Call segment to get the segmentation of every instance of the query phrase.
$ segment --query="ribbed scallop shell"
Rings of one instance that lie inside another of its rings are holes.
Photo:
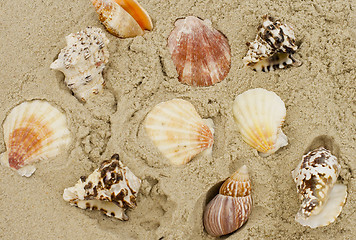
[[[198,154],[207,149],[211,149],[213,144],[213,132],[212,128],[210,129],[207,123],[212,125],[212,121],[210,122],[201,118],[191,103],[181,99],[175,99],[158,104],[150,111],[145,120],[144,126],[148,135],[157,147],[167,159],[169,159],[172,164],[177,165],[185,164]]]
[[[114,154],[110,160],[103,161],[98,169],[97,169],[91,174],[88,177],[82,176],[74,187],[66,188],[63,194],[63,199],[73,205],[83,209],[89,209],[93,210],[97,209],[103,211],[108,216],[112,216],[121,220],[128,220],[128,216],[125,214],[125,210],[129,208],[135,208],[137,205],[136,201],[137,195],[141,185],[141,180],[132,173],[128,167],[123,166],[123,164],[119,159],[119,154]]]
[[[210,20],[202,20],[194,16],[190,16],[183,19],[178,19],[175,23],[175,28],[170,35],[168,39],[168,46],[178,73],[180,82],[193,86],[209,86],[221,81],[226,77],[230,69],[231,61],[230,47],[227,39],[223,34],[212,27]]]
[[[16,170],[20,175],[28,177],[31,176],[36,169],[32,164],[40,160],[45,160],[56,157],[69,143],[71,139],[69,129],[68,131],[65,115],[58,110],[46,101],[36,100],[29,102],[24,102],[12,109],[5,121],[3,125],[5,142],[7,151],[1,155],[1,160],[2,164]]]
[[[341,168],[337,161],[337,158],[331,154],[331,152],[323,147],[320,147],[303,156],[302,161],[292,173],[293,178],[296,183],[298,193],[302,202],[300,209],[296,216],[296,221],[305,226],[308,226],[312,228],[329,225],[330,223],[334,222],[338,215],[339,215],[346,200],[347,194],[347,189],[345,185],[339,184],[335,184]]]
[[[283,24],[278,20],[276,20],[272,17],[265,15],[263,18],[263,23],[259,27],[257,36],[253,42],[248,43],[249,49],[243,60],[246,65],[252,67],[256,71],[261,71],[266,72],[277,69],[286,67],[291,65],[300,66],[301,62],[293,58],[292,54],[294,54],[298,48],[295,44],[295,38],[293,28],[287,24]]]
[[[229,178],[226,180],[220,188],[218,195],[209,202],[205,209],[203,218],[204,222],[204,226],[209,235],[217,237],[231,233],[241,227],[248,219],[251,212],[252,204],[252,199],[250,194],[251,188],[247,167],[243,166]]]
[[[247,91],[237,96],[233,105],[233,113],[239,129],[244,141],[253,147],[259,152],[261,156],[265,157],[277,151],[281,147],[286,146],[288,143],[286,135],[282,132],[281,127],[284,121],[286,114],[286,110],[284,102],[273,92],[259,88],[255,88]]]
[[[104,81],[102,73],[109,58],[109,54],[107,47],[109,41],[101,29],[89,27],[84,30],[67,36],[66,38],[67,46],[61,50],[57,60],[52,63],[50,67],[57,70],[62,71],[65,76],[65,82],[67,86],[75,95],[78,100],[85,102],[91,97],[103,92]]]
[[[109,32],[118,37],[125,38],[138,36],[144,34],[144,30],[152,30],[153,27],[151,19],[146,11],[140,5],[137,1],[133,0],[92,0],[93,5],[96,9],[96,11],[99,15],[99,20],[102,22]]]

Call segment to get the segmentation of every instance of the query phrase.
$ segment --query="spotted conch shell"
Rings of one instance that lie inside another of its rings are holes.
[[[153,30],[153,25],[151,19],[146,10],[142,8],[140,4],[135,0],[91,0],[96,10],[99,15],[99,19],[104,25],[110,33],[118,37],[125,38],[139,36],[144,34],[144,30]]]
[[[63,72],[65,76],[65,83],[72,91],[78,100],[85,102],[91,97],[100,93],[103,91],[104,81],[102,74],[109,57],[109,53],[107,49],[107,45],[109,41],[101,29],[97,28],[89,27],[84,30],[67,36],[66,38],[67,46],[61,50],[57,60],[56,60],[49,66],[53,69],[59,70]]]
[[[302,160],[300,163],[292,173],[292,175],[296,184],[300,199],[302,202],[301,206],[295,218],[295,220],[304,226],[308,226],[312,228],[326,226],[335,221],[335,220],[341,212],[347,196],[347,187],[342,184],[335,184],[339,175],[341,167],[337,161],[337,158],[328,150],[323,147],[320,147],[304,155]]]
[[[237,96],[233,105],[233,113],[239,129],[244,141],[257,150],[262,157],[266,157],[275,152],[281,147],[286,146],[288,143],[287,137],[280,128],[285,120],[286,112],[285,104],[278,95],[273,92],[260,88],[255,88],[247,91]]]
[[[229,178],[226,180],[220,188],[219,193],[208,204],[205,208],[203,219],[205,229],[209,235],[216,237],[228,234],[234,232],[239,228],[247,221],[252,209],[251,186],[247,167],[244,165]]]
[[[231,63],[231,58],[230,47],[227,38],[220,32],[212,27],[212,23],[208,20],[202,20],[193,16],[189,16],[183,19],[178,19],[175,23],[175,27],[168,39],[168,47],[179,76],[179,81],[185,84],[193,86],[210,86],[223,80],[229,72]]]
[[[144,126],[147,133],[156,146],[167,159],[169,159],[172,164],[177,165],[185,164],[198,154],[206,150],[206,153],[210,153],[213,145],[213,123],[211,119],[203,120],[199,115],[191,103],[182,99],[174,99],[169,101],[158,104],[150,111],[145,120]]]
[[[300,66],[302,63],[291,56],[296,52],[298,46],[295,45],[295,35],[292,27],[286,24],[282,24],[279,20],[276,20],[272,17],[265,15],[263,18],[263,23],[259,27],[257,36],[253,42],[248,43],[249,49],[246,56],[244,57],[243,62],[248,66],[252,67],[253,70],[267,72],[280,68],[284,68],[288,66]]]
[[[142,181],[132,173],[128,167],[123,166],[123,164],[119,159],[119,154],[114,154],[110,160],[103,161],[98,169],[97,169],[91,174],[88,177],[82,176],[74,187],[66,188],[63,194],[63,199],[73,205],[83,209],[101,210],[108,216],[112,216],[121,220],[128,220],[128,216],[125,214],[125,210],[129,208],[135,208],[137,205],[136,201],[139,189]]]
[[[7,166],[14,170],[22,176],[30,177],[37,168],[32,165],[37,161],[50,159],[55,157],[63,150],[67,147],[71,140],[70,133],[68,129],[65,115],[56,108],[46,101],[36,100],[28,102],[24,102],[12,109],[3,124],[5,145],[7,150],[1,156],[1,164]]]

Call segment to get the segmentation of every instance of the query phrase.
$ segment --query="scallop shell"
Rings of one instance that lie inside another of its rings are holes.
[[[170,35],[168,39],[168,46],[178,73],[180,82],[193,86],[209,86],[221,81],[226,77],[230,69],[231,59],[230,47],[227,39],[223,34],[212,27],[210,20],[202,20],[194,16],[190,16],[183,19],[178,19],[175,23],[175,28]]]
[[[146,10],[142,8],[138,2],[134,0],[92,0],[93,5],[96,9],[96,11],[99,15],[99,19],[104,25],[110,33],[118,37],[125,38],[139,36],[144,34],[144,30],[153,30],[153,25],[151,19]]]
[[[209,235],[216,237],[228,234],[234,232],[239,228],[247,221],[252,209],[251,186],[247,167],[244,165],[229,178],[226,180],[220,188],[219,193],[215,198],[211,200],[205,208],[203,217],[205,230],[207,231]]]
[[[56,157],[60,152],[64,148],[69,144],[71,140],[69,131],[67,125],[65,115],[58,110],[46,101],[36,100],[29,102],[24,102],[12,109],[3,124],[4,136],[7,151],[1,155],[1,163],[17,171],[22,176],[30,177],[36,169],[32,164],[40,160],[45,160]]]
[[[237,96],[233,105],[233,113],[239,129],[244,141],[256,149],[263,158],[275,152],[281,147],[286,146],[288,143],[287,136],[282,132],[281,127],[284,121],[286,114],[286,110],[284,102],[273,92],[259,88],[255,88],[247,91]]]
[[[304,226],[308,226],[314,228],[322,226],[326,226],[335,221],[341,211],[347,196],[347,186],[340,184],[335,184],[341,168],[337,161],[337,158],[331,154],[331,152],[323,147],[321,147],[304,155],[302,161],[292,173],[292,175],[297,186],[297,191],[302,202],[300,209],[297,214],[295,220]]]
[[[180,99],[174,99],[169,101],[158,104],[150,111],[145,120],[144,126],[148,135],[157,147],[167,159],[169,159],[172,164],[179,165],[187,163],[195,156],[205,150],[211,151],[213,143],[213,124],[211,120],[203,120],[199,115],[192,104],[187,101]]]
[[[114,154],[110,160],[103,161],[98,169],[97,169],[91,174],[88,177],[82,176],[74,187],[66,188],[63,194],[63,199],[73,205],[83,209],[89,209],[93,210],[97,209],[103,211],[108,216],[112,216],[121,220],[128,220],[128,216],[125,214],[125,210],[129,208],[135,208],[137,204],[136,201],[139,189],[142,181],[132,173],[128,167],[123,166],[123,164],[119,159],[119,154]]]
[[[265,15],[263,18],[263,23],[259,26],[257,35],[254,41],[247,44],[249,47],[247,54],[243,60],[247,66],[251,66],[253,70],[267,72],[272,70],[284,68],[288,66],[300,66],[301,62],[293,58],[292,54],[294,54],[298,48],[295,44],[295,35],[292,27],[286,24],[282,24],[279,20],[276,20],[272,17]]]
[[[53,69],[59,70],[63,72],[65,76],[65,82],[75,95],[78,100],[85,102],[91,97],[100,93],[103,91],[104,81],[102,74],[103,69],[104,69],[109,57],[109,53],[106,47],[109,41],[101,29],[89,27],[82,31],[68,35],[66,38],[67,46],[61,50],[57,60],[52,63],[50,67]]]

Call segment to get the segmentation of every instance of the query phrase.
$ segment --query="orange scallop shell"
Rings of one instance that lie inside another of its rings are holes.
[[[193,86],[209,86],[221,81],[226,77],[230,69],[231,59],[230,47],[227,38],[220,32],[212,27],[210,20],[202,20],[193,16],[189,16],[184,19],[178,19],[175,23],[175,28],[170,35],[168,39],[168,46],[178,73],[179,75],[179,81],[185,84]]]

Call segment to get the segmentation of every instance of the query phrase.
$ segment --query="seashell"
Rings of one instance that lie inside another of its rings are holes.
[[[295,220],[304,226],[308,226],[314,228],[322,226],[326,226],[335,221],[341,211],[347,196],[347,187],[342,184],[335,184],[340,172],[341,168],[337,161],[337,158],[331,154],[331,152],[323,147],[320,147],[304,155],[301,162],[292,173],[295,182],[297,187],[297,191],[302,202],[301,206],[295,218]]]
[[[204,120],[200,117],[194,107],[190,102],[180,99],[175,99],[158,104],[149,112],[144,122],[144,126],[148,135],[164,156],[174,165],[179,165],[187,163],[195,156],[205,150],[209,153],[211,153],[213,142],[213,124],[211,119]]]
[[[272,17],[265,15],[263,18],[263,23],[259,26],[257,35],[254,41],[246,44],[250,47],[243,61],[246,65],[252,67],[253,70],[267,72],[272,70],[285,68],[288,66],[300,66],[302,63],[291,56],[296,52],[298,46],[295,45],[295,35],[292,27],[286,24],[282,24],[280,20],[276,20]]]
[[[205,229],[209,235],[216,237],[232,233],[242,226],[248,219],[252,209],[251,186],[247,167],[244,165],[229,178],[226,180],[220,188],[219,193],[208,204],[205,208],[203,219]]]
[[[139,36],[144,34],[144,30],[153,30],[153,25],[151,19],[146,10],[142,8],[140,4],[135,0],[91,0],[96,10],[99,15],[99,19],[110,33],[118,37],[125,38]]]
[[[103,32],[98,28],[89,27],[82,31],[68,35],[66,38],[67,46],[61,50],[57,60],[52,63],[50,67],[53,69],[59,70],[63,72],[65,76],[65,82],[74,94],[78,100],[85,102],[91,97],[100,93],[103,91],[104,81],[102,74],[103,69],[104,69],[109,57],[109,53],[106,47],[109,41]]]
[[[4,139],[7,151],[1,154],[1,164],[11,168],[16,171],[22,176],[30,177],[36,169],[32,164],[40,160],[45,160],[56,157],[63,148],[67,147],[71,140],[70,133],[67,127],[65,115],[58,110],[46,101],[36,100],[28,102],[24,102],[12,109],[3,124],[4,135]]]
[[[230,47],[227,38],[220,32],[212,27],[210,20],[202,20],[193,16],[189,16],[184,19],[178,19],[175,23],[175,28],[170,35],[168,39],[168,46],[178,73],[179,75],[179,81],[190,86],[209,86],[221,81],[226,77],[230,69],[231,59]]]
[[[281,147],[286,146],[288,143],[287,136],[282,132],[281,127],[284,121],[286,114],[286,110],[284,102],[273,92],[260,88],[256,88],[247,91],[237,96],[233,105],[233,113],[239,129],[244,141],[257,150],[262,157],[266,157],[275,152]]]
[[[139,189],[142,181],[134,175],[128,167],[123,166],[123,164],[119,159],[119,154],[114,154],[110,160],[103,161],[98,169],[97,169],[87,177],[83,176],[77,182],[74,187],[65,188],[63,195],[63,199],[73,205],[83,209],[89,209],[93,210],[97,209],[103,211],[108,216],[112,216],[121,220],[128,220],[128,216],[125,214],[125,210],[129,208],[135,208],[137,205],[136,201]]]

